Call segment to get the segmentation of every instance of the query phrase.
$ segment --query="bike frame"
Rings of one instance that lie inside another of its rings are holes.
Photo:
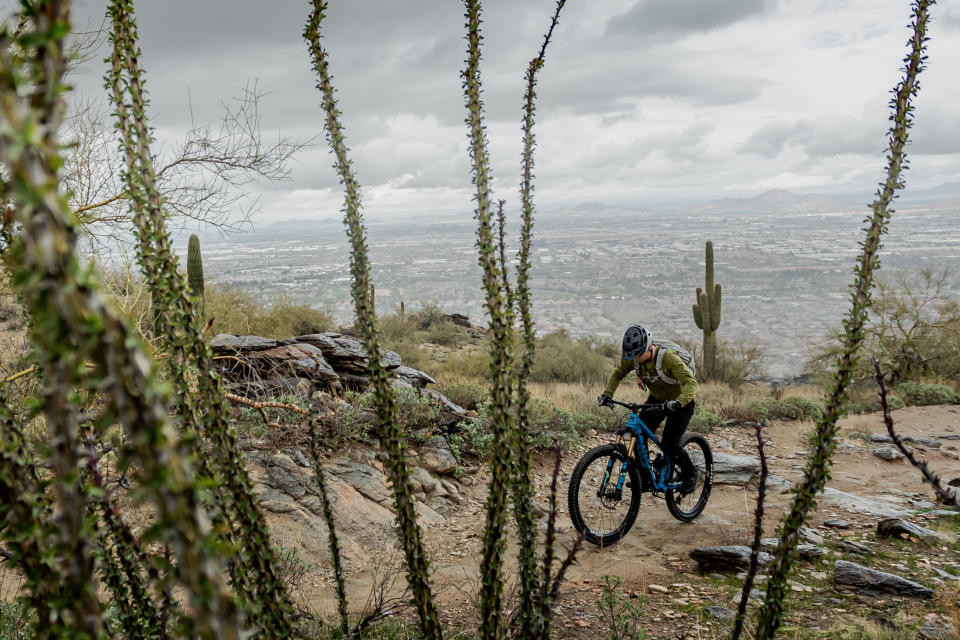
[[[673,462],[663,450],[662,443],[640,417],[638,412],[632,410],[625,426],[618,431],[616,443],[623,444],[625,435],[630,434],[629,443],[627,447],[627,459],[622,462],[620,466],[615,492],[618,499],[621,495],[630,463],[638,463],[642,474],[646,473],[655,492],[663,492],[681,487],[682,482],[667,483],[667,479],[671,477]],[[658,477],[650,463],[648,441],[652,440],[661,452],[659,456],[667,463],[662,466]],[[609,482],[613,472],[614,458],[610,457],[598,495],[603,493]]]

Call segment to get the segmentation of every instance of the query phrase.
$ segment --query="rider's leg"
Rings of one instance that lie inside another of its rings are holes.
[[[662,442],[664,450],[679,467],[681,477],[685,485],[680,489],[685,492],[691,491],[695,488],[696,480],[696,468],[685,451],[679,445],[680,440],[686,430],[695,409],[695,401],[691,401],[676,412],[668,413],[662,437]]]

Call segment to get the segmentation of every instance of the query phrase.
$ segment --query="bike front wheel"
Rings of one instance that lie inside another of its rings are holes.
[[[632,463],[628,465],[627,480],[619,494],[616,488],[621,465],[626,459],[626,452],[622,446],[609,444],[599,446],[587,452],[572,471],[568,491],[568,503],[570,515],[575,528],[588,542],[602,547],[610,545],[621,539],[634,524],[640,506],[641,486],[638,471]]]
[[[701,514],[708,501],[712,489],[713,471],[713,465],[712,452],[707,441],[701,434],[689,433],[682,437],[680,443],[681,448],[686,452],[698,473],[698,477],[696,485],[692,492],[685,494],[678,489],[669,489],[665,494],[665,500],[669,511],[677,519],[683,521],[691,521]],[[674,482],[680,481],[680,470],[674,466]]]

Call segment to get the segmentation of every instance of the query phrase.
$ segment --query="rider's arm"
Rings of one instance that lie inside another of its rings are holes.
[[[685,406],[694,399],[698,388],[698,384],[694,376],[690,370],[683,362],[678,355],[672,352],[668,352],[664,357],[663,366],[665,371],[671,378],[675,379],[680,386],[680,392],[676,399],[679,401],[681,406]]]
[[[634,368],[634,360],[621,360],[620,364],[612,373],[609,378],[603,394],[609,397],[613,397],[620,382],[626,374]]]

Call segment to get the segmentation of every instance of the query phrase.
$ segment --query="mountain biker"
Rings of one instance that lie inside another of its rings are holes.
[[[622,379],[630,370],[636,369],[638,387],[649,392],[646,403],[662,403],[663,409],[644,412],[643,420],[654,432],[666,417],[666,422],[662,436],[662,448],[680,469],[682,482],[681,493],[690,493],[695,489],[699,479],[699,472],[679,443],[695,410],[695,395],[698,389],[698,384],[693,374],[676,353],[670,349],[665,352],[662,361],[662,371],[675,382],[671,385],[659,375],[656,369],[656,357],[660,347],[655,344],[649,331],[641,325],[633,325],[626,330],[622,343],[622,362],[612,373],[602,394],[598,400],[601,407],[608,404]]]

